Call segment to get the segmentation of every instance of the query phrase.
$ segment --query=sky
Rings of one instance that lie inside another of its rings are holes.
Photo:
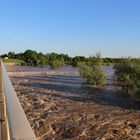
[[[80,55],[89,56],[95,54],[100,51],[103,57],[118,57],[125,56],[140,57],[140,0],[0,0],[0,54],[9,52],[10,51],[19,52],[23,52],[28,49],[32,49],[40,52],[47,53],[53,52],[69,54],[71,56]]]

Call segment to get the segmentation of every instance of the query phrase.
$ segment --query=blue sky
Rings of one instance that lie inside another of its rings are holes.
[[[97,52],[101,52],[103,57],[116,57],[127,56],[140,57],[140,0],[0,0],[0,53],[8,52],[9,51],[22,52],[28,49],[32,49],[46,53],[51,52],[66,53],[72,56],[79,55],[84,55],[86,56],[93,55]]]

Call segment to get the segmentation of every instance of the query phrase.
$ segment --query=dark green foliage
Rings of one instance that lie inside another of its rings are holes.
[[[43,66],[44,66],[48,64],[48,58],[42,53],[38,53],[37,56],[38,60],[38,64],[36,65]]]
[[[8,55],[8,57],[12,59],[16,59],[16,55],[15,52],[9,52]]]
[[[78,65],[78,61],[76,59],[72,59],[71,65],[74,67],[77,67]]]
[[[76,56],[72,58],[67,55],[63,54],[52,53],[48,54],[39,53],[35,51],[31,50],[27,50],[23,53],[21,53],[9,52],[8,54],[4,54],[0,56],[3,58],[8,57],[8,58],[13,60],[14,59],[22,60],[23,64],[26,65],[30,65],[37,66],[37,65],[41,66],[50,65],[52,69],[53,68],[56,68],[61,67],[61,66],[66,64],[70,65],[75,66],[75,67],[80,66],[80,70],[81,76],[87,79],[87,82],[95,85],[100,84],[104,84],[105,80],[105,76],[103,71],[102,70],[102,64],[111,65],[111,64],[115,64],[114,69],[115,67],[115,75],[118,80],[119,81],[123,83],[123,86],[126,91],[129,92],[129,90],[136,89],[133,91],[138,92],[139,92],[139,86],[138,86],[140,82],[140,59],[134,59],[114,58],[101,58],[100,54],[95,55],[97,56],[87,58],[83,56]]]
[[[27,65],[37,66],[38,65],[38,61],[37,52],[32,50],[27,50],[23,53],[24,57],[24,61],[28,64]]]
[[[50,61],[49,64],[50,65],[52,69],[56,69],[62,66],[63,64],[63,62],[57,59]]]
[[[39,66],[37,65],[42,66],[49,65],[50,63],[51,67],[59,67],[65,64],[66,61],[69,65],[71,63],[71,59],[68,55],[62,54],[58,54],[54,53],[48,54],[39,53],[35,51],[31,50],[27,50],[23,53],[17,53],[17,54],[13,52],[9,52],[8,54],[1,55],[2,58],[8,57],[10,59],[17,59],[22,60],[27,64],[25,65]]]
[[[106,78],[104,73],[102,69],[102,60],[99,54],[98,54],[94,57],[90,57],[90,58],[86,65],[80,66],[80,73],[81,77],[85,78],[87,79],[87,83],[94,85],[104,85],[105,83]]]
[[[48,54],[49,64],[53,70],[54,69],[55,69],[60,67],[64,65],[65,63],[64,56],[63,55],[59,55],[55,53],[50,53],[52,54]]]
[[[81,66],[80,69],[80,73],[81,77],[86,78],[87,79],[87,83],[94,85],[104,85],[105,83],[105,79],[106,81],[105,75],[100,67],[96,67],[92,66],[93,67],[89,66]]]
[[[83,56],[80,56],[70,57],[66,54],[59,54],[55,53],[47,54],[39,53],[35,51],[31,50],[27,50],[23,53],[21,53],[9,52],[8,54],[4,54],[0,56],[3,58],[8,57],[10,59],[16,59],[23,60],[26,64],[27,65],[39,65],[44,66],[42,65],[47,65],[51,62],[48,61],[52,61],[56,56],[56,59],[60,60],[62,58],[64,59],[64,63],[70,65],[77,67],[78,66],[82,64],[84,64],[90,61],[91,61],[91,57],[87,58]],[[102,64],[109,65],[111,65],[119,63],[122,59],[123,58],[102,58]],[[138,59],[134,59],[132,60],[136,60]]]
[[[77,56],[73,58],[72,57],[71,64],[73,67],[78,67],[80,65],[78,64],[85,63],[87,60],[87,58],[83,56]]]
[[[112,65],[120,62],[121,58],[102,58],[104,66],[105,65]]]
[[[138,88],[137,87],[137,86],[140,81],[140,61],[139,59],[135,60],[136,59],[126,58],[128,59],[123,59],[118,63],[114,65],[115,72],[115,76],[120,83],[121,81],[123,89],[127,92],[127,93],[135,91],[133,90]]]

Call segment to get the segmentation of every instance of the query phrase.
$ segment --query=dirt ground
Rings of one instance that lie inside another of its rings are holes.
[[[74,68],[65,68],[55,71],[48,68],[35,68],[31,67],[11,66],[6,66],[13,85],[17,93],[19,99],[27,117],[38,139],[39,140],[140,140],[140,102],[132,100],[130,96],[121,92],[120,89],[113,84],[111,84],[104,88],[90,87],[88,85],[84,84],[85,80],[80,78],[78,73],[78,69]]]

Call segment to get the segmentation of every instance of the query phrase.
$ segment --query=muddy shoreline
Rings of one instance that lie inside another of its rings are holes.
[[[50,139],[59,140],[67,139],[74,140],[139,140],[140,136],[140,103],[132,100],[128,95],[121,93],[118,87],[113,87],[109,86],[105,89],[89,87],[84,84],[84,80],[79,77],[78,69],[70,67],[54,71],[48,68],[39,68],[19,66],[6,66],[13,85],[17,93],[19,99],[27,117],[38,139],[39,140],[52,140]],[[112,74],[112,70],[108,75],[110,76]]]

